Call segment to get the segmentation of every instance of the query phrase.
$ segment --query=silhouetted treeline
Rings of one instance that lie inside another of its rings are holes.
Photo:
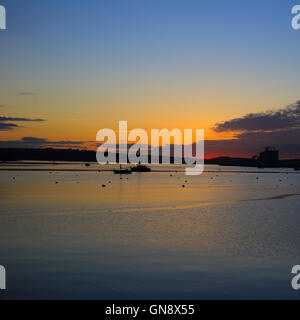
[[[96,162],[96,152],[94,151],[71,149],[59,149],[47,148],[43,149],[15,148],[0,148],[0,161],[17,161],[24,160],[47,161],[67,161]],[[212,164],[224,166],[232,166],[253,167],[257,167],[258,164],[256,159],[250,158],[242,158],[220,157],[216,157],[218,158],[205,159],[205,164]],[[291,168],[300,167],[300,159],[295,159],[293,160],[279,160],[278,167],[289,167]],[[174,164],[174,157],[171,157],[170,162]],[[151,159],[149,155],[148,163],[151,163]],[[160,155],[159,159],[159,163],[161,163],[162,159]],[[119,156],[117,153],[117,163]]]
[[[0,160],[3,161],[33,160],[48,161],[82,161],[91,162],[96,161],[96,156],[94,151],[81,150],[73,149],[59,149],[47,148],[43,149],[17,148],[0,148]]]
[[[257,162],[255,159],[249,158],[240,158],[222,157],[216,157],[218,158],[206,159],[205,162],[207,164],[214,164],[226,166],[240,166],[253,167],[257,167]]]
[[[83,150],[73,149],[59,149],[47,148],[41,149],[19,148],[0,148],[0,161],[17,161],[24,160],[47,161],[71,161],[92,162],[96,162],[96,152],[94,151]],[[156,158],[156,163],[162,163],[162,157],[160,156]],[[116,157],[116,162],[119,163],[119,155],[117,152]],[[174,164],[174,157],[170,157],[170,162]],[[151,164],[151,157],[149,154],[148,161]]]
[[[205,164],[213,164],[223,166],[232,166],[251,167],[258,167],[258,166],[262,167],[258,160],[253,158],[241,158],[221,157],[216,157],[218,158],[206,159],[205,160]],[[300,167],[300,159],[291,159],[289,160],[280,160],[278,161],[278,165],[275,167],[280,167],[293,168]]]

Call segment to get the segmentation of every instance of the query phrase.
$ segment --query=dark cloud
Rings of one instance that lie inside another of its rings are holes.
[[[42,144],[48,141],[46,140],[48,139],[33,137],[23,137],[20,141],[24,142],[22,143],[38,144]]]
[[[205,152],[207,156],[214,155],[225,155],[230,156],[245,155],[250,156],[258,153],[266,146],[274,146],[279,149],[280,153],[283,158],[300,158],[300,101],[277,111],[271,111],[260,113],[248,114],[243,117],[234,119],[216,124],[213,129],[217,132],[234,132],[234,139],[228,140],[214,140],[206,141]]]
[[[0,147],[3,148],[43,148],[48,147],[67,148],[80,148],[84,147],[85,142],[81,141],[52,141],[47,139],[35,137],[23,137],[22,139],[18,140],[16,140],[0,141]]]
[[[20,140],[24,143],[31,144],[38,144],[55,145],[68,145],[72,144],[81,145],[85,142],[79,141],[52,141],[44,138],[30,137],[24,137]]]
[[[240,118],[236,118],[231,120],[216,124],[213,129],[217,132],[241,132],[272,131],[300,127],[300,101],[297,101],[296,103],[285,108],[277,111],[272,111],[264,112],[260,113],[248,114]]]
[[[47,120],[41,119],[32,119],[28,118],[12,117],[8,117],[0,116],[0,122],[8,121],[12,121],[27,122],[42,122]]]
[[[15,129],[19,127],[21,127],[20,126],[12,122],[43,122],[47,120],[41,119],[34,119],[19,117],[10,117],[0,116],[0,131],[6,131]]]
[[[20,126],[17,125],[12,123],[10,123],[0,122],[0,131],[5,131],[12,130]]]
[[[274,131],[269,131],[249,132],[245,132],[241,133],[236,136],[238,140],[243,141],[248,141],[254,143],[259,143],[259,142],[264,144],[272,142],[277,144],[292,143],[296,143],[300,144],[300,128],[288,128],[290,129],[286,129]]]

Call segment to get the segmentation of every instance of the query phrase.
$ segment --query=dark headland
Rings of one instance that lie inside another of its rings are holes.
[[[67,161],[96,162],[96,152],[88,150],[68,149],[63,149],[45,148],[41,149],[19,148],[0,148],[0,162],[15,161],[25,161],[23,160],[31,161]],[[275,167],[296,168],[300,168],[300,159],[279,160],[275,163],[264,165],[259,158],[255,157],[251,158],[215,157],[217,158],[205,159],[205,164],[211,164],[223,166],[259,167]],[[174,157],[171,157],[171,163],[174,163]],[[117,163],[118,161],[118,153],[117,155]],[[149,159],[149,163],[151,163],[150,158]],[[161,162],[161,156],[160,158],[160,164]]]

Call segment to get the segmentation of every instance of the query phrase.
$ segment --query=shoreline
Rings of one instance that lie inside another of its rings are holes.
[[[0,171],[5,171],[32,172],[88,172],[93,173],[112,172],[115,170],[113,169],[86,169],[82,168],[72,169],[73,168],[68,169],[62,168],[63,169],[56,168],[52,169],[46,168],[0,168]],[[300,174],[300,172],[288,171],[259,171],[233,170],[204,170],[203,173],[236,173],[259,174]],[[163,170],[153,170],[153,168],[151,172],[142,173],[142,174],[161,173],[183,173],[185,172],[184,168],[183,170],[173,170],[167,169]]]

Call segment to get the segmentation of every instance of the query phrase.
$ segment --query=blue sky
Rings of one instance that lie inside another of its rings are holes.
[[[2,115],[12,117],[42,118],[48,120],[32,127],[5,132],[8,138],[17,139],[25,135],[54,139],[92,140],[100,127],[110,127],[121,118],[126,118],[135,126],[150,128],[170,125],[172,127],[202,127],[206,129],[209,137],[216,138],[216,133],[208,130],[216,123],[239,117],[249,113],[280,109],[299,100],[300,68],[299,64],[300,32],[291,28],[291,10],[293,5],[298,4],[296,0],[254,0],[250,1],[234,0],[85,0],[0,0],[7,10],[7,30],[0,33],[1,58],[0,63],[0,106]],[[68,132],[68,127],[77,128]],[[20,96],[20,92],[30,93]]]
[[[87,1],[79,0],[53,0],[49,1],[31,0],[1,0],[7,9],[8,31],[0,34],[1,56],[1,68],[3,72],[22,77],[31,65],[41,66],[41,73],[59,70],[66,76],[76,74],[73,68],[77,65],[77,74],[90,72],[91,82],[95,73],[100,70],[112,77],[117,75],[121,78],[131,77],[135,73],[139,74],[131,81],[138,81],[142,73],[151,79],[168,77],[172,78],[172,70],[176,69],[175,75],[186,70],[205,73],[217,80],[217,75],[221,73],[231,76],[244,73],[250,78],[257,77],[258,83],[261,76],[271,82],[280,75],[286,77],[284,89],[291,94],[295,88],[294,80],[299,80],[298,57],[300,42],[300,34],[290,28],[291,8],[297,1],[277,0],[244,1],[232,0],[223,1],[219,0],[202,1],[198,0],[91,0]],[[191,76],[197,79],[197,74]]]

